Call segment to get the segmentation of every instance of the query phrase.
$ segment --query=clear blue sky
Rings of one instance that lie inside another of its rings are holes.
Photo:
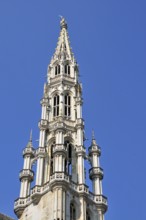
[[[71,43],[74,53],[80,67],[80,79],[83,84],[84,113],[86,136],[89,140],[85,144],[89,147],[91,138],[91,131],[94,127],[96,139],[102,149],[101,165],[104,170],[105,175],[103,183],[103,188],[104,194],[108,197],[109,209],[106,215],[106,220],[124,220],[122,219],[142,220],[146,219],[145,204],[146,206],[146,161],[145,157],[146,153],[146,0],[124,0],[120,1],[114,0],[76,0],[72,1],[64,0],[42,0],[0,0],[0,98],[1,102],[0,119],[1,135],[0,142],[0,211],[14,217],[13,210],[13,206],[14,200],[19,196],[20,185],[18,177],[23,165],[22,150],[27,143],[29,136],[30,129],[33,128],[33,136],[34,146],[37,148],[39,132],[37,125],[41,114],[41,108],[39,102],[42,96],[43,90],[43,85],[46,79],[47,66],[54,51],[59,33],[59,15],[64,15],[68,23]]]

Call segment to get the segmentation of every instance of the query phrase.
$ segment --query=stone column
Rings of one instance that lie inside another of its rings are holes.
[[[57,220],[58,219],[62,220],[66,220],[66,193],[64,189],[62,188],[64,187],[59,187],[59,186],[55,188],[54,189],[54,199],[53,203],[54,203],[53,219]]]

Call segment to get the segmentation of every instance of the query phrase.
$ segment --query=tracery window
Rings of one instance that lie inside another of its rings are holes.
[[[50,175],[52,175],[54,171],[53,157],[53,148],[55,144],[55,142],[53,142],[53,144],[51,146],[51,158],[50,171]]]
[[[66,171],[68,175],[72,175],[72,146],[70,142],[69,141],[65,141],[65,143],[64,144],[67,150],[67,161],[65,161],[65,171]]]
[[[70,75],[70,67],[67,63],[65,66],[65,74]]]
[[[55,95],[53,99],[53,115],[54,117],[59,115],[59,95]]]
[[[70,206],[70,220],[76,220],[76,212],[75,207],[73,203],[71,203]]]
[[[70,98],[69,94],[66,94],[64,98],[65,99],[64,102],[64,112],[65,116],[68,116],[68,118],[71,114],[71,96]]]
[[[60,65],[56,65],[55,68],[55,75],[61,74],[60,73]]]

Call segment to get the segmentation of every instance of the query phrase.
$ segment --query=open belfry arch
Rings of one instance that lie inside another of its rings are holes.
[[[78,80],[79,71],[78,66],[71,48],[67,28],[67,24],[64,18],[62,18],[60,24],[61,29],[60,34],[55,52],[48,67],[47,78],[47,82],[44,86],[44,93],[41,102],[42,110],[41,119],[39,122],[40,135],[39,140],[39,145],[37,149],[33,149],[32,136],[30,134],[30,139],[26,147],[23,151],[24,164],[19,176],[20,178],[21,185],[19,198],[15,201],[14,210],[19,220],[104,220],[104,214],[107,209],[107,198],[102,193],[102,186],[103,170],[100,168],[99,159],[101,152],[100,148],[97,144],[93,134],[91,145],[89,148],[87,154],[84,145],[84,121],[82,115],[82,87]],[[91,165],[89,172],[89,176],[92,182],[92,192],[90,192],[88,187],[85,182],[85,170],[84,163],[85,159],[89,160]],[[34,179],[34,172],[32,166],[36,161],[35,184],[32,188],[31,184]]]

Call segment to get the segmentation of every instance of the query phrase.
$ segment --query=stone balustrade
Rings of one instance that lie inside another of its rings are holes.
[[[107,199],[108,198],[102,195],[95,195],[91,192],[89,192],[89,198],[93,201],[100,207],[103,207],[101,208],[105,210],[103,211],[106,211],[108,206]]]
[[[50,178],[50,183],[51,183],[57,180],[58,181],[66,180],[64,181],[69,182],[69,176],[67,175],[63,172],[57,172],[53,174]]]
[[[43,193],[47,192],[48,190],[49,192],[50,186],[49,182],[47,182],[47,183],[43,185],[42,190]]]
[[[101,195],[95,195],[94,197],[94,201],[97,203],[101,203],[107,205],[107,198],[105,196]]]
[[[67,151],[66,147],[63,145],[61,144],[57,144],[53,146],[53,153],[60,152],[66,153]]]
[[[42,191],[42,187],[40,186],[36,186],[38,185],[34,186],[31,190],[31,196],[33,196],[35,194],[40,194],[41,196]]]
[[[66,130],[67,128],[69,133],[69,129],[71,131],[70,129],[72,129],[73,132],[75,126],[75,122],[70,119],[72,118],[64,116],[64,120],[66,128]]]
[[[97,153],[100,157],[101,153],[101,149],[98,145],[94,145],[90,147],[89,148],[89,155],[94,154],[92,153]]]
[[[70,185],[69,185],[72,190],[77,191],[78,191],[78,186],[75,182],[71,181],[70,180]]]
[[[67,129],[69,130],[72,131],[70,130],[74,131],[75,123],[75,122],[64,116],[61,116],[62,118],[62,122],[57,122],[59,117],[61,117],[59,116],[55,118],[54,119],[53,121],[49,123],[49,129],[51,130],[64,129],[62,130]]]
[[[76,121],[78,125],[81,124],[79,125],[84,125],[84,120],[81,118],[77,119]]]
[[[93,167],[89,169],[89,175],[92,180],[94,177],[100,177],[98,178],[102,179],[104,174],[103,173],[103,169],[99,167]]]
[[[59,82],[60,82],[61,78],[62,79],[65,81],[67,81],[71,83],[74,83],[75,78],[73,77],[71,77],[66,74],[64,74],[62,78],[62,75],[58,75],[53,78],[50,78],[50,82],[51,84],[55,84]]]
[[[38,156],[45,157],[46,153],[46,151],[44,147],[38,147],[36,150],[36,155]]]
[[[48,106],[48,98],[45,98],[43,97],[40,102],[41,106],[42,105]]]
[[[89,198],[90,200],[94,200],[94,194],[93,193],[89,191]]]
[[[50,78],[50,83],[52,84],[56,84],[54,83],[60,82],[61,78],[61,76],[59,75],[55,76],[54,78]]]
[[[81,128],[83,129],[84,127],[84,123],[83,119],[79,118],[81,119],[77,119],[76,122],[76,129]]]
[[[22,178],[26,178],[30,180],[31,181],[33,181],[34,176],[34,172],[32,170],[28,169],[24,169],[20,171],[19,175],[20,181]]]
[[[89,190],[88,186],[85,185],[85,184],[82,184],[78,185],[78,192],[80,193],[84,193],[89,194]]]
[[[75,78],[74,77],[70,77],[70,76],[66,74],[65,73],[63,78],[65,81],[74,82]]]
[[[101,195],[95,195],[94,198],[94,202],[96,203],[97,207],[98,207],[104,211],[104,213],[105,213],[108,207],[107,198],[105,196]]]
[[[44,119],[41,119],[38,124],[38,127],[42,130],[46,130],[48,127],[48,121]]]
[[[102,195],[96,195],[90,192],[88,186],[87,186],[84,184],[78,184],[74,182],[69,180],[69,176],[62,172],[57,172],[52,175],[50,179],[50,182],[48,182],[42,186],[35,186],[32,188],[29,196],[25,198],[19,198],[16,200],[15,201],[14,208],[15,212],[22,210],[31,203],[34,202],[40,198],[42,194],[47,193],[50,189],[50,184],[56,181],[65,181],[68,185],[69,188],[75,192],[77,192],[86,196],[87,200],[88,199],[101,208],[105,211],[107,210],[107,206],[108,206],[106,197]]]
[[[19,199],[15,200],[14,207],[15,208],[19,206],[24,207],[25,207],[26,203],[26,198],[17,198]]]
[[[65,124],[62,122],[58,122],[54,124],[54,129],[62,129],[63,128],[64,129],[65,128]]]
[[[86,148],[85,150],[84,146],[80,145],[82,146],[76,146],[76,151],[77,155],[81,155],[81,156],[85,157],[86,153]]]
[[[34,156],[35,154],[35,150],[33,148],[29,147],[30,148],[26,147],[23,151],[23,156],[28,155]]]

